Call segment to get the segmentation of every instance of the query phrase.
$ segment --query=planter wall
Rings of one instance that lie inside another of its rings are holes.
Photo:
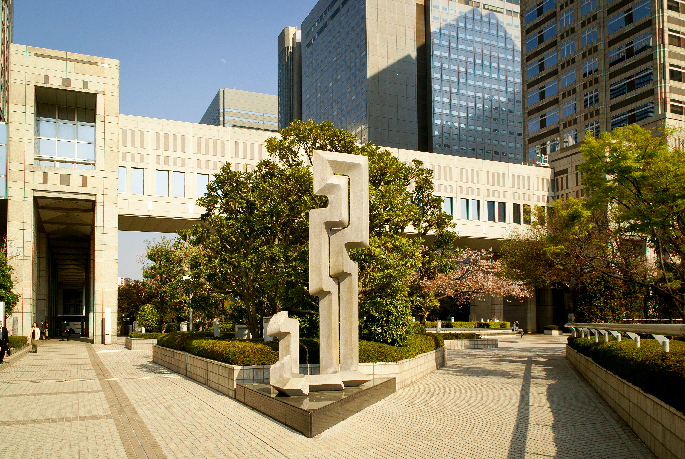
[[[152,350],[152,346],[157,344],[157,339],[135,338],[125,337],[125,347],[130,350]]]
[[[563,333],[562,332],[561,330],[551,330],[545,329],[544,332],[545,335],[559,336]]]
[[[489,349],[498,348],[498,339],[479,339],[475,340],[444,340],[445,349],[450,350],[475,349]]]
[[[676,459],[685,457],[685,416],[681,413],[660,400],[598,365],[591,359],[581,354],[567,345],[566,352],[567,359],[630,427],[655,455],[661,459]]]
[[[243,366],[231,365],[216,361],[203,358],[184,352],[152,345],[153,362],[163,366],[174,372],[185,376],[235,399],[235,392],[236,384],[257,383],[269,384],[270,365]],[[414,358],[390,363],[384,362],[359,364],[359,369],[362,373],[379,377],[394,377],[396,382],[396,390],[404,387],[438,368],[445,366],[445,348],[438,349],[418,356]],[[319,364],[300,365],[300,374],[319,374]]]

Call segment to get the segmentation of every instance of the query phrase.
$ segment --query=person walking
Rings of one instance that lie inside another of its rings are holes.
[[[45,323],[44,336],[45,339],[49,339],[49,328],[47,320]]]
[[[37,353],[38,343],[40,339],[40,330],[37,325],[36,323],[33,323],[30,336],[31,340],[31,352],[36,353]]]
[[[5,356],[6,351],[9,349],[9,343],[8,330],[4,325],[4,321],[0,320],[0,364],[2,364]]]

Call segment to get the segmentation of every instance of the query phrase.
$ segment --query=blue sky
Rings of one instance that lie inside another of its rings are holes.
[[[14,43],[118,59],[120,63],[120,113],[191,122],[198,122],[217,91],[225,87],[277,95],[277,36],[285,26],[298,26],[317,1],[229,0],[220,1],[140,0],[95,1],[71,0],[20,0],[14,2]],[[135,258],[145,249],[144,240],[160,236],[155,233],[120,233],[119,276],[140,278],[140,268]]]

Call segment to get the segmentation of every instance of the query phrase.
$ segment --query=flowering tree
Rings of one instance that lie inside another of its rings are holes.
[[[503,267],[500,261],[494,259],[494,253],[490,250],[479,250],[463,249],[455,254],[452,260],[456,269],[443,274],[439,274],[432,279],[423,281],[422,286],[426,292],[434,294],[438,300],[449,297],[458,302],[467,302],[473,299],[484,299],[487,295],[498,296],[528,297],[532,294],[524,282],[512,279],[504,275]]]

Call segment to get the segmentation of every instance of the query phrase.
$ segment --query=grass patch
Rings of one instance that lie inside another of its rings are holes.
[[[594,362],[621,378],[629,382],[681,412],[685,414],[685,346],[685,342],[670,340],[670,353],[665,353],[661,345],[654,339],[641,339],[641,348],[635,349],[633,340],[602,342],[598,343],[586,338],[570,338],[568,341],[569,346],[580,353],[591,358]]]

